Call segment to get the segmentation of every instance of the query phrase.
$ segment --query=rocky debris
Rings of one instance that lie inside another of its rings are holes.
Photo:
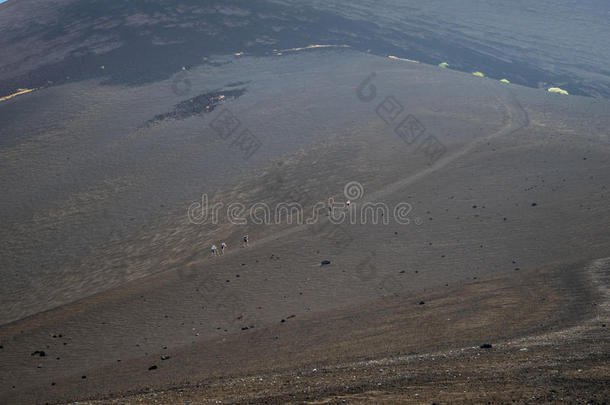
[[[87,377],[88,376],[85,375],[81,376],[81,379],[87,379]]]
[[[328,260],[324,260],[321,262],[321,266],[323,266],[331,264],[332,263]]]
[[[161,355],[160,358],[162,361],[167,360],[171,358],[169,355]]]
[[[155,365],[153,365],[148,368],[149,371],[156,370],[158,367]]]
[[[491,349],[492,347],[492,345],[487,343],[480,345],[480,348],[485,349]]]
[[[37,350],[32,353],[31,352],[31,356],[34,356],[39,355],[41,357],[45,357],[46,355],[45,351],[41,351]]]
[[[535,202],[534,201],[531,205],[532,207],[537,206],[537,203]]]
[[[240,98],[246,91],[245,87],[238,89],[222,91],[217,90],[199,95],[190,99],[182,101],[174,106],[173,110],[165,113],[156,115],[151,119],[146,122],[145,126],[152,126],[168,120],[183,120],[195,116],[214,111],[215,108],[220,105],[226,100],[230,100]]]
[[[423,300],[419,302],[419,305],[424,305],[425,303]]]

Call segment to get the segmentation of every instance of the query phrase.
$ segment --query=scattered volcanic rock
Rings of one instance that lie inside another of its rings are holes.
[[[328,260],[324,260],[321,262],[321,266],[329,265],[331,262]]]
[[[145,123],[149,126],[168,120],[182,120],[190,117],[212,112],[217,106],[230,99],[237,99],[246,92],[244,87],[239,89],[229,90],[225,91],[217,90],[199,95],[190,99],[183,101],[175,105],[173,110],[168,112],[156,115]]]

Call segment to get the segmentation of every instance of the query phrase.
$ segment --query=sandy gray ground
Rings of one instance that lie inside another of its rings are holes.
[[[283,338],[289,340],[290,352],[277,341],[272,345],[256,342],[252,349],[263,352],[268,345],[266,356],[272,357],[273,367],[265,370],[260,359],[256,366],[259,371],[226,378],[210,378],[162,389],[145,391],[93,402],[106,404],[155,403],[405,403],[574,403],[602,404],[608,402],[608,342],[606,329],[608,320],[608,259],[601,259],[584,264],[551,266],[522,273],[519,278],[507,275],[467,283],[458,287],[417,297],[393,297],[362,307],[345,309],[325,314],[333,326],[319,326],[307,319],[298,321]],[[426,303],[408,312],[403,307],[414,307],[413,298],[424,298]],[[243,366],[249,357],[244,352],[237,354]],[[340,361],[357,354],[356,361]],[[478,340],[491,343],[471,345]],[[235,341],[224,342],[234,348]],[[225,361],[230,361],[232,355],[225,355]],[[328,334],[329,329],[340,333]]]
[[[13,100],[1,113],[31,105],[37,123],[50,96],[74,106],[60,128],[36,131],[29,138],[2,148],[3,187],[13,191],[3,199],[2,257],[3,261],[2,321],[9,322],[0,328],[0,398],[7,403],[56,402],[118,396],[152,388],[218,386],[218,391],[195,389],[195,397],[228,396],[220,376],[232,378],[335,364],[397,356],[402,352],[444,350],[541,334],[578,324],[597,315],[591,309],[607,281],[593,281],[583,268],[610,255],[608,185],[608,101],[555,95],[431,67],[340,51],[273,61],[251,58],[230,66],[238,72],[253,71],[245,96],[225,104],[264,145],[247,161],[206,126],[223,110],[143,130],[139,125],[154,115],[171,109],[180,97],[167,93],[172,82],[136,89],[111,89],[82,84],[51,89]],[[409,223],[330,225],[324,215],[316,226],[272,225],[191,224],[186,217],[187,207],[208,192],[212,201],[273,204],[289,199],[308,207],[331,196],[342,202],[345,184],[356,180],[364,187],[364,197],[354,200],[354,209],[365,202],[410,203]],[[436,162],[404,141],[376,113],[377,106],[390,94],[446,146],[447,152]],[[205,77],[215,77],[214,89],[231,83],[220,70],[192,76],[192,95],[207,87]],[[369,103],[358,98],[355,88],[373,71],[377,97]],[[607,349],[606,330],[596,329],[592,339],[599,349],[591,354],[591,364],[597,368]],[[280,403],[301,390],[292,375],[285,380],[289,388],[268,393]],[[210,243],[227,239],[231,250],[223,257],[209,257]],[[607,369],[601,367],[578,392],[608,381]],[[434,321],[417,315],[438,300],[446,300]],[[238,237],[248,231],[252,242],[248,248],[238,248]],[[485,302],[482,281],[494,284],[492,298]],[[462,297],[472,312],[458,310],[451,297]],[[260,390],[253,385],[244,388],[244,402]],[[450,361],[456,368],[472,360],[459,357]],[[335,395],[329,384],[319,395]],[[27,125],[27,120],[15,120],[15,128]],[[398,395],[391,390],[369,395]],[[44,349],[45,357],[31,354]]]

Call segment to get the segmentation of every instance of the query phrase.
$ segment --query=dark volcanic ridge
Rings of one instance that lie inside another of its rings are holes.
[[[393,25],[386,27],[382,9],[365,21],[352,15],[352,11],[299,4],[285,4],[268,1],[249,4],[233,1],[211,1],[204,4],[189,0],[175,2],[135,0],[127,3],[92,1],[85,3],[67,1],[41,8],[23,20],[13,21],[9,18],[13,11],[29,5],[24,2],[7,3],[0,18],[0,44],[8,57],[0,68],[0,96],[12,94],[19,88],[37,88],[95,78],[104,78],[103,84],[141,85],[167,79],[184,66],[197,66],[208,63],[211,56],[232,54],[258,56],[277,55],[278,50],[305,47],[312,44],[344,45],[360,51],[383,56],[393,55],[435,65],[447,61],[452,69],[467,72],[481,71],[493,79],[507,78],[513,83],[531,87],[561,86],[571,94],[610,97],[608,74],[601,59],[595,69],[583,62],[559,71],[554,65],[562,60],[538,62],[529,58],[529,48],[510,43],[511,37],[490,41],[482,31],[481,38],[465,33],[463,29],[431,23],[415,15],[405,15]],[[596,76],[603,80],[583,79],[582,72]],[[28,51],[23,51],[23,41],[28,41]],[[39,57],[41,53],[48,54],[46,60]]]

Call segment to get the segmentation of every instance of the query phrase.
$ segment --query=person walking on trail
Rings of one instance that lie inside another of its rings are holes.
[[[351,202],[350,200],[347,200],[346,204],[348,209],[350,208]]]
[[[331,216],[332,214],[333,209],[333,205],[332,198],[329,198],[328,209],[328,215]]]
[[[245,234],[243,237],[242,242],[242,246],[247,247],[248,247],[248,241],[249,239],[248,234]]]
[[[225,250],[228,246],[225,242],[222,242],[220,246],[220,254],[223,255]]]
[[[214,243],[211,247],[211,253],[213,256],[217,255],[218,249],[217,251],[217,247]]]

